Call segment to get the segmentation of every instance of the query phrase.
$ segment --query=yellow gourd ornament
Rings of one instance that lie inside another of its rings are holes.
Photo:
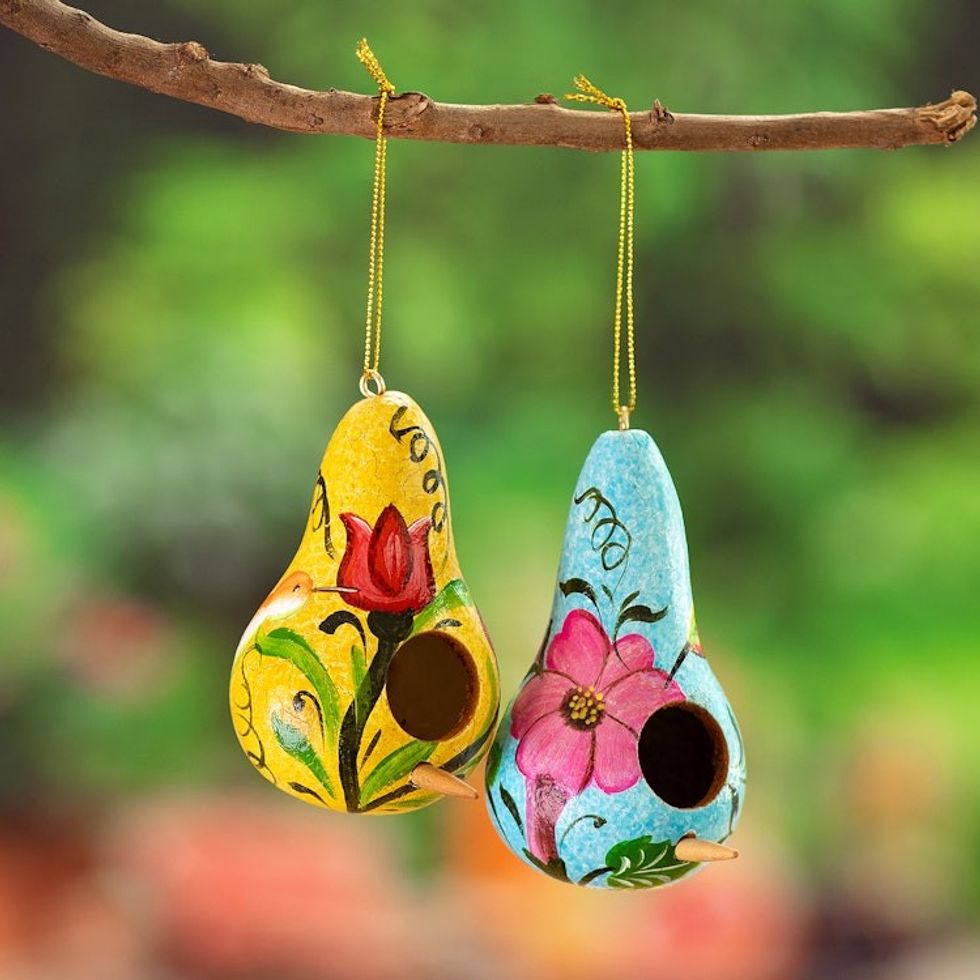
[[[230,684],[231,713],[242,750],[257,770],[283,791],[313,805],[347,812],[392,813],[420,808],[446,795],[475,797],[477,792],[461,780],[490,748],[500,700],[497,667],[491,644],[460,572],[454,545],[443,454],[430,421],[408,395],[387,391],[378,369],[380,327],[385,165],[384,108],[393,89],[363,40],[357,52],[379,85],[365,359],[360,400],[345,415],[329,441],[317,476],[303,537],[293,560],[245,629],[235,655]]]

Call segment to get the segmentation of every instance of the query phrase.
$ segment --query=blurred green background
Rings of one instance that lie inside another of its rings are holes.
[[[294,551],[322,447],[356,392],[363,319],[372,146],[362,139],[285,135],[86,74],[7,32],[0,34],[0,364],[0,976],[43,977],[973,977],[980,975],[980,642],[980,341],[980,136],[950,149],[728,155],[642,154],[637,157],[637,289],[641,405],[633,418],[660,442],[685,508],[702,640],[743,724],[750,764],[748,808],[734,840],[743,857],[667,891],[631,896],[590,895],[532,875],[497,845],[480,806],[454,802],[394,820],[335,817],[305,808],[261,783],[236,748],[226,710],[226,674],[241,630]],[[412,392],[435,423],[447,457],[460,559],[497,647],[506,695],[525,672],[546,623],[569,494],[592,438],[614,422],[607,395],[619,158],[562,150],[391,143],[383,370],[390,386]],[[975,44],[980,12],[969,0],[766,3],[567,2],[367,4],[92,0],[85,8],[114,26],[169,40],[199,39],[216,58],[263,62],[275,77],[312,88],[372,89],[352,50],[366,33],[395,85],[454,102],[517,102],[564,91],[579,70],[638,109],[658,97],[674,111],[765,113],[915,104],[980,84]]]

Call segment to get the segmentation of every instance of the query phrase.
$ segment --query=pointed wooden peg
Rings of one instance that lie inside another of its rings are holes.
[[[414,768],[409,781],[418,789],[456,798],[478,799],[478,793],[476,789],[458,777],[429,763],[421,763]]]
[[[675,845],[675,856],[680,860],[686,862],[709,862],[731,860],[739,857],[739,852],[725,845],[701,839],[692,836],[683,838]]]

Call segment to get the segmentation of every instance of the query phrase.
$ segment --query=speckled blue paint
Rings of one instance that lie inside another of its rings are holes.
[[[669,611],[655,623],[629,622],[621,633],[640,633],[653,645],[656,667],[668,672],[691,635],[693,608],[686,540],[679,499],[662,455],[651,437],[641,430],[603,432],[591,449],[578,480],[566,528],[558,582],[579,577],[591,584],[598,598],[598,614],[608,634],[612,635],[621,600],[638,590],[637,602]],[[744,795],[745,759],[740,735],[729,703],[703,655],[688,653],[675,677],[687,698],[709,712],[721,728],[728,746],[728,768],[721,791],[706,805],[692,809],[676,809],[658,798],[643,779],[626,791],[609,795],[593,784],[566,804],[557,822],[555,836],[567,878],[574,883],[605,864],[606,853],[617,843],[648,835],[654,841],[676,841],[689,832],[717,843],[727,838],[736,824]],[[487,797],[493,823],[509,848],[526,862],[524,833],[505,804],[502,790],[512,798],[523,823],[525,812],[525,778],[516,765],[517,740],[509,734],[512,703],[501,724],[488,769]],[[572,609],[597,612],[586,596],[556,587],[549,636],[558,631]],[[595,487],[611,507],[600,504],[592,520],[588,518],[597,500],[590,490]],[[591,879],[589,887],[607,887],[607,874]],[[628,557],[611,569],[618,559],[628,540]],[[617,523],[598,523],[614,515]],[[614,595],[609,602],[603,585]]]

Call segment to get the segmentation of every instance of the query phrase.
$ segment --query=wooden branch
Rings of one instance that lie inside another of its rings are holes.
[[[169,44],[108,28],[85,12],[53,0],[0,0],[0,23],[86,70],[190,102],[224,111],[248,121],[291,132],[374,137],[375,97],[334,90],[319,93],[273,80],[263,65],[221,62],[211,59],[203,46],[193,41]],[[704,151],[798,150],[845,148],[897,148],[911,145],[948,144],[959,140],[976,124],[976,98],[967,92],[954,91],[949,98],[933,106],[838,113],[824,112],[776,116],[734,116],[669,113],[657,101],[650,111],[632,113],[634,142],[637,149]],[[459,105],[435,102],[419,92],[409,92],[393,97],[386,115],[386,134],[396,138],[474,144],[545,145],[599,151],[619,150],[622,146],[622,121],[615,113],[562,109],[551,96],[540,96],[530,105]]]

